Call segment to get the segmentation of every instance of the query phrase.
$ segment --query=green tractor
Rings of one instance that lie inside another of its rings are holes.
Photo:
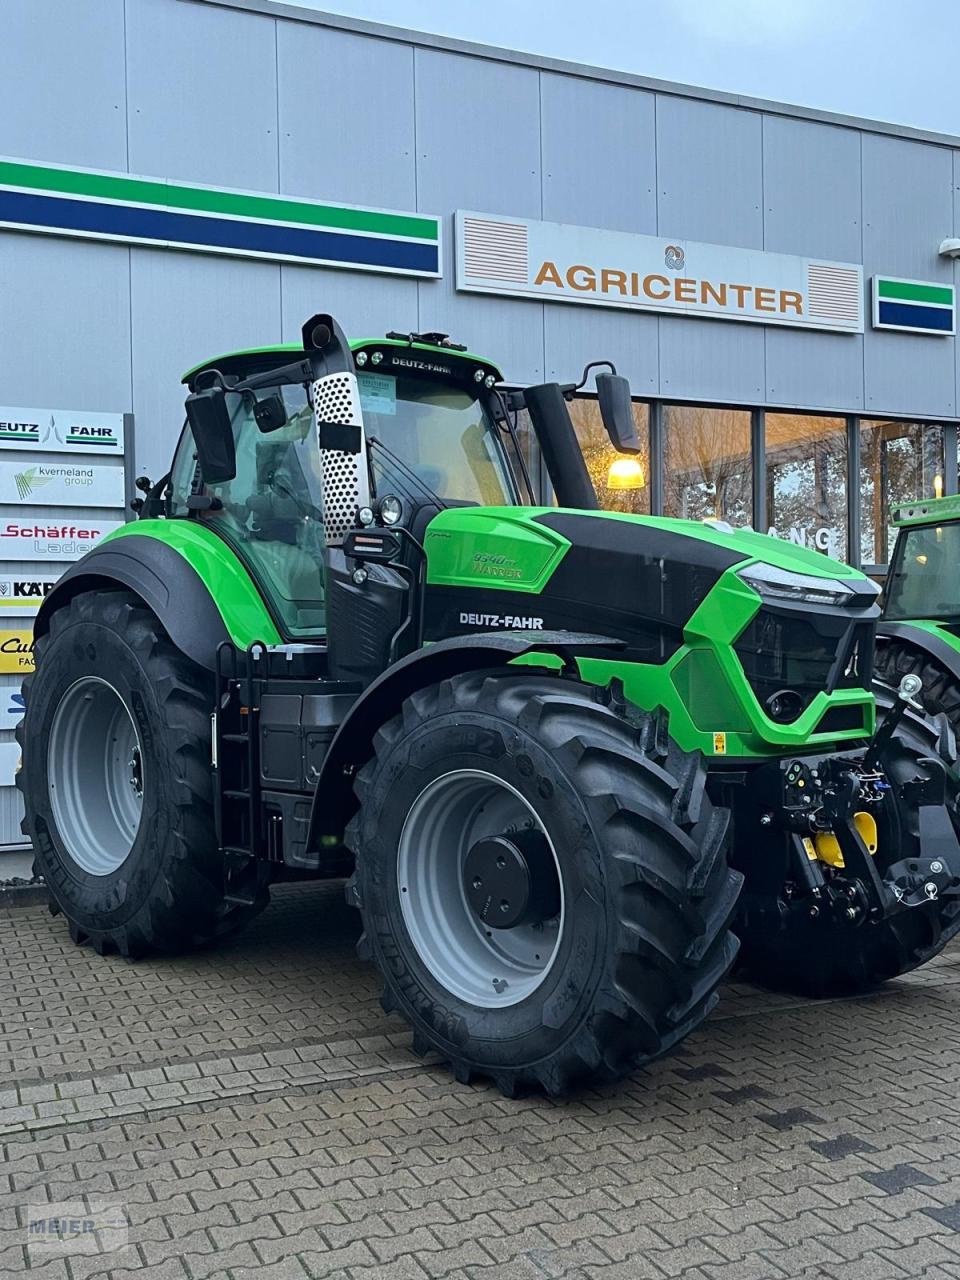
[[[384,1005],[409,1021],[417,1050],[438,1052],[461,1081],[488,1076],[507,1094],[537,1086],[554,1095],[615,1078],[673,1047],[708,1015],[741,944],[745,965],[766,983],[819,996],[865,989],[927,961],[960,926],[960,874],[953,733],[920,711],[911,682],[887,700],[879,729],[871,685],[878,588],[854,568],[729,526],[600,512],[566,407],[573,387],[548,384],[510,391],[492,364],[433,332],[350,342],[330,315],[306,323],[301,344],[235,353],[195,367],[188,375],[187,422],[168,476],[141,483],[140,518],[115,531],[59,580],[37,616],[35,674],[26,681],[20,783],[38,867],[76,942],[130,956],[207,944],[236,930],[264,906],[273,881],[342,877],[363,924],[359,950],[383,975]],[[613,371],[596,375],[600,410],[614,446],[637,451],[628,383]],[[515,416],[526,410],[559,505],[536,503]]]
[[[887,584],[878,636],[876,672],[881,683],[898,685],[905,675],[918,676],[922,683],[921,702],[929,715],[945,714],[955,731],[960,733],[960,496],[954,495],[903,504],[893,511],[892,520],[898,531]]]

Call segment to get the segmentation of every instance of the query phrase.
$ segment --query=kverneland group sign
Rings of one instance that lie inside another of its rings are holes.
[[[863,279],[861,266],[749,249],[532,220],[458,211],[456,217],[456,253],[457,287],[462,290],[660,312],[703,315],[725,319],[856,333],[863,332]]]

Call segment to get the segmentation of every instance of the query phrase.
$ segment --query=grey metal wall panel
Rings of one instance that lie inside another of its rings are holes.
[[[728,403],[753,404],[762,400],[764,383],[764,333],[760,325],[687,317],[661,316],[659,325],[660,343],[660,394],[667,398],[713,399]]]
[[[639,90],[545,73],[541,74],[543,197],[543,219],[648,234],[656,234],[656,192],[655,95]]]
[[[380,336],[390,329],[406,332],[417,331],[418,298],[416,281],[399,277],[382,277],[371,274],[284,265],[282,269],[282,342],[299,341],[302,323],[317,312],[328,312],[336,317],[349,337]],[[275,340],[265,333],[262,337],[263,342]]]
[[[125,167],[126,141],[123,0],[73,0],[65,7],[62,0],[4,0],[0,17],[2,27],[3,73],[0,82],[0,154],[92,167],[121,169]]]
[[[814,256],[838,261],[860,262],[862,247],[860,134],[855,130],[775,116],[763,116],[764,248],[769,251]],[[766,330],[766,399],[773,404],[819,408],[860,409],[863,404],[863,340],[860,336],[810,333],[772,327]]]
[[[954,263],[938,256],[938,245],[954,224],[952,153],[945,148],[878,135],[864,134],[862,139],[864,224],[863,263],[866,280],[876,273],[947,283],[954,282]],[[865,336],[865,410],[953,416],[957,408],[956,339],[869,330]]]
[[[859,262],[862,248],[861,223],[861,153],[860,134],[854,130],[774,116],[763,116],[764,248],[769,251],[825,258],[845,262]]]
[[[863,335],[809,332],[771,327],[765,331],[765,352],[766,402],[772,405],[815,409],[828,408],[851,412],[863,408]]]
[[[280,149],[280,190],[288,194],[407,210],[416,209],[413,48],[324,28],[281,22],[277,30]]]
[[[960,150],[953,152],[953,198],[954,210],[952,234],[955,238],[960,232]],[[960,408],[960,343],[955,340],[954,345],[955,370],[956,378],[956,404]],[[953,259],[953,280],[956,292],[960,294],[960,259]]]
[[[541,303],[499,300],[454,292],[452,212],[457,208],[541,218],[539,79],[537,72],[429,50],[415,50],[418,209],[445,214],[444,282],[419,284],[419,328],[442,330],[500,363],[510,378],[535,380],[543,376],[543,328]]]
[[[0,308],[0,400],[9,405],[62,407],[124,412],[131,407],[129,288],[129,250],[124,247],[16,233],[0,234],[0,275],[7,304]]]
[[[127,52],[129,111],[129,166],[131,172],[257,190],[278,190],[277,87],[276,75],[275,22],[269,18],[165,0],[127,0]]]
[[[232,350],[262,345],[274,341],[281,330],[280,267],[270,264],[246,262],[240,266],[230,259],[159,250],[135,249],[131,251],[132,294],[131,299],[133,337],[136,356],[133,369],[134,403],[136,407],[138,469],[157,478],[167,467],[184,418],[182,373],[202,360]]]
[[[591,360],[610,359],[615,363],[618,373],[629,377],[634,395],[651,396],[659,393],[658,362],[658,317],[592,307],[565,306],[555,303],[544,306],[544,329],[546,360],[545,378],[566,382],[579,380],[583,366]]]
[[[657,94],[658,231],[660,235],[742,247],[761,248],[763,243],[763,200],[761,114],[726,106]]]

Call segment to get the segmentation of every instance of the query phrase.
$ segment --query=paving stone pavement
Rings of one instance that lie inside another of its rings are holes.
[[[357,926],[336,885],[281,887],[271,907],[245,934],[212,952],[133,964],[72,946],[63,921],[38,908],[0,915],[0,1278],[27,1272],[38,1280],[222,1280],[631,1280],[770,1280],[806,1276],[843,1280],[960,1276],[960,947],[869,998],[813,1004],[731,983],[710,1022],[676,1054],[623,1083],[561,1104],[536,1097],[509,1102],[488,1086],[460,1087],[438,1066],[412,1056],[404,1024],[380,1011],[375,973],[352,954]],[[69,1247],[28,1232],[46,1213],[75,1215]]]

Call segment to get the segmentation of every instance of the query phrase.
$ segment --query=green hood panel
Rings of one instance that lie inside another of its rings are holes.
[[[474,507],[442,510],[429,524],[424,540],[428,561],[428,584],[451,586],[487,586],[517,592],[540,593],[570,546],[569,541],[559,533],[534,522],[533,517],[553,509],[548,508]]]
[[[185,559],[206,586],[221,616],[230,638],[237,647],[244,649],[257,640],[271,645],[282,643],[282,638],[250,576],[249,572],[229,546],[214,532],[193,520],[140,519],[124,525],[108,534],[98,543],[99,547],[126,537],[153,537],[163,542]]]

